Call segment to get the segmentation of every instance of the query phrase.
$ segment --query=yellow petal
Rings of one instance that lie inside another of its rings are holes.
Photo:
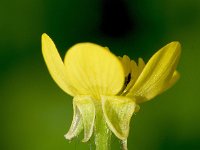
[[[105,119],[107,124],[110,129],[118,138],[122,140],[126,140],[128,136],[129,132],[129,128],[130,120],[135,110],[136,106],[135,102],[131,99],[127,97],[123,96],[102,96],[102,107]]]
[[[138,70],[139,74],[142,72],[145,66],[145,63],[142,58],[139,58],[138,61]]]
[[[136,100],[138,103],[146,101],[151,99],[160,93],[161,93],[164,88],[164,87],[168,86],[168,84],[175,70],[180,56],[181,50],[179,42],[171,42],[162,48],[157,52],[153,55],[146,65],[142,72],[138,78],[134,86],[132,87],[127,95],[129,96],[133,96],[137,99]]]
[[[125,76],[126,78],[131,71],[131,67],[130,64],[131,66],[130,61],[131,61],[129,57],[125,55],[121,58],[121,61],[124,68]]]
[[[130,74],[131,72],[130,76],[130,80],[126,86],[126,87],[123,91],[122,95],[126,95],[126,94],[130,88],[134,85],[135,82],[138,77],[138,67],[134,60],[131,60],[130,63]]]
[[[121,89],[123,87],[124,81],[124,71],[121,63],[120,60],[109,51],[105,48],[95,44],[91,43],[80,43],[70,48],[66,54],[64,61],[68,74],[68,78],[73,86],[77,89],[79,94],[82,95],[91,95],[98,99],[100,99],[100,95],[114,95],[118,93]]]
[[[67,78],[66,69],[60,56],[57,50],[55,45],[51,39],[48,35],[44,33],[42,36],[42,53],[48,69],[51,75],[54,80],[62,90],[73,96],[74,94],[75,96],[75,89],[74,89],[70,86],[68,81]]]
[[[145,66],[145,64],[142,58],[139,58],[138,61],[138,66],[133,59],[132,61],[131,59],[131,71],[132,69],[131,76],[131,80],[129,84],[127,86],[127,92],[132,86],[133,88],[133,86],[135,83],[138,77],[141,73],[143,69]]]
[[[175,70],[170,81],[169,81],[167,85],[163,90],[164,91],[170,88],[178,81],[180,77],[180,73],[179,72]]]

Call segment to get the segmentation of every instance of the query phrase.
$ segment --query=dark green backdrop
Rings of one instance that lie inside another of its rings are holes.
[[[130,56],[134,59],[142,57],[147,61],[154,52],[169,42],[176,40],[180,41],[182,45],[182,55],[178,69],[181,74],[181,79],[173,88],[151,101],[146,103],[141,106],[141,110],[132,118],[130,135],[128,140],[129,150],[200,150],[200,94],[199,90],[200,80],[200,8],[200,0],[150,0],[124,0],[125,5],[117,4],[112,2],[108,6],[106,0],[63,0],[59,1],[55,0],[1,0],[0,5],[0,118],[0,150],[7,150],[81,150],[95,147],[91,144],[84,144],[80,142],[82,136],[71,142],[66,141],[63,136],[67,131],[70,125],[72,118],[72,98],[61,91],[51,78],[47,70],[41,54],[41,48],[40,37],[43,32],[48,33],[54,40],[62,56],[69,47],[78,42],[88,41],[93,42],[110,47],[111,51],[118,55],[126,54]],[[120,149],[119,141],[115,138],[112,139],[112,149]]]

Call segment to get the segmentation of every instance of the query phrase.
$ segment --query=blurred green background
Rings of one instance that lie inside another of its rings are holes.
[[[94,42],[104,46],[108,46],[116,55],[121,55],[126,54],[135,59],[142,57],[146,62],[154,52],[169,42],[176,40],[180,41],[182,45],[182,55],[178,69],[181,74],[181,79],[174,87],[153,100],[142,105],[141,110],[132,118],[130,135],[128,141],[129,150],[200,150],[200,94],[199,90],[200,80],[200,58],[200,0],[166,0],[162,1],[158,0],[95,0],[63,0],[59,1],[55,0],[1,0],[0,5],[0,98],[0,150],[73,150],[94,149],[94,145],[89,143],[81,143],[81,136],[70,142],[65,140],[63,135],[67,132],[72,120],[72,98],[59,89],[50,76],[48,72],[41,54],[41,34],[45,32],[49,34],[56,44],[62,56],[70,46],[76,43],[86,41]],[[120,143],[117,139],[113,137],[112,142],[112,149],[120,149]]]

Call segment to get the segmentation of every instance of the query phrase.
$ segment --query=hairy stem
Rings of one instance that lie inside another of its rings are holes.
[[[104,118],[102,109],[101,105],[96,105],[96,110],[95,127],[95,140],[96,150],[110,150],[111,133],[111,132],[107,126],[107,125]]]

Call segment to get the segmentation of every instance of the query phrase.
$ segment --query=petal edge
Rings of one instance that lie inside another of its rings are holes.
[[[43,33],[42,36],[42,53],[48,69],[52,77],[59,87],[64,91],[70,95],[73,96],[76,94],[75,89],[74,89],[69,85],[69,81],[67,80],[67,76],[66,69],[60,56],[54,43],[49,36],[45,33]]]

